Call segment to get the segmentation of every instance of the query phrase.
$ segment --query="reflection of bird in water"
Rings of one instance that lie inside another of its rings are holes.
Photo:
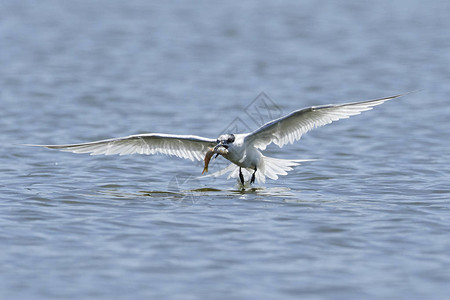
[[[111,155],[115,154],[124,155],[137,153],[142,154],[154,154],[159,153],[176,156],[194,161],[204,159],[205,165],[203,173],[207,172],[210,159],[215,155],[220,155],[231,162],[229,166],[209,176],[219,176],[230,172],[229,177],[238,177],[240,182],[244,185],[245,179],[242,170],[246,170],[250,175],[249,182],[265,182],[266,177],[276,180],[279,175],[285,175],[295,166],[304,160],[292,160],[267,157],[262,154],[260,150],[265,150],[268,145],[272,143],[281,147],[299,140],[303,134],[313,129],[366,111],[389,100],[402,96],[397,95],[391,97],[344,104],[315,106],[295,111],[283,117],[270,121],[251,133],[239,134],[226,134],[219,136],[216,140],[192,135],[177,135],[153,133],[134,135],[124,137],[78,144],[56,145],[33,145],[77,153],[91,153],[91,155]]]

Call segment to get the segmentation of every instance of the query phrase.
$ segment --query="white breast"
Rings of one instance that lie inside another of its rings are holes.
[[[237,136],[234,143],[230,144],[228,149],[229,153],[224,157],[232,162],[237,165],[244,168],[254,168],[257,166],[262,155],[260,151],[252,145],[247,145],[243,143],[244,139]]]

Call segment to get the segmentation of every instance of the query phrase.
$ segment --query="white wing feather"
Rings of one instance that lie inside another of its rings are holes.
[[[159,153],[192,160],[203,160],[208,148],[216,145],[215,140],[197,136],[189,135],[172,135],[168,134],[148,133],[150,134],[133,135],[126,137],[110,139],[86,143],[61,145],[29,145],[32,146],[38,146],[70,152],[77,153],[89,153],[92,155],[113,155],[117,154],[121,155],[136,154],[147,154],[147,155]]]
[[[273,143],[281,147],[289,143],[293,143],[301,138],[302,135],[315,128],[329,124],[335,121],[359,114],[364,111],[371,110],[374,106],[379,105],[389,100],[402,96],[403,95],[396,95],[390,97],[372,100],[335,105],[315,106],[295,111],[285,116],[267,123],[245,137],[245,141],[262,150],[266,149],[269,144]]]

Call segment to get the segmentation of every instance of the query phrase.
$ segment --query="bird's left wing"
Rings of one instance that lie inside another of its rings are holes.
[[[351,103],[333,105],[315,106],[295,111],[285,116],[267,123],[245,137],[245,142],[251,144],[260,149],[263,150],[272,142],[280,147],[284,146],[285,144],[292,143],[300,139],[303,134],[313,129],[341,119],[348,118],[353,115],[357,115],[364,111],[371,110],[374,106],[379,105],[389,100],[402,96],[403,95],[396,95],[390,97]]]
[[[54,145],[28,145],[31,146],[39,146],[71,152],[78,153],[89,153],[92,155],[115,155],[113,154],[125,155],[138,153],[139,154],[154,154],[158,153],[176,156],[194,161],[195,160],[203,160],[208,148],[216,145],[215,140],[197,136],[189,135],[176,135],[153,133],[148,134],[132,135],[130,136],[78,144]]]

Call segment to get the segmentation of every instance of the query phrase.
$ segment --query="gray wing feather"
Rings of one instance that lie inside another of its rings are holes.
[[[61,145],[28,145],[31,146],[38,146],[76,153],[89,153],[92,155],[113,155],[145,154],[149,155],[159,153],[192,160],[202,160],[209,147],[215,146],[215,140],[197,136],[189,135],[172,135],[168,134],[148,133],[150,134],[133,135],[126,137],[110,139],[86,143]]]
[[[375,106],[379,105],[389,100],[402,96],[401,94],[389,97],[352,103],[333,105],[315,106],[295,111],[285,116],[267,123],[245,137],[245,141],[264,151],[268,144],[273,143],[281,147],[289,143],[293,143],[301,138],[302,135],[315,128],[329,124],[335,121],[359,114],[364,111],[370,110]]]

